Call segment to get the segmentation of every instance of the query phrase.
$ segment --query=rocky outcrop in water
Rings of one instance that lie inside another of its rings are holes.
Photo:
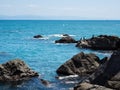
[[[88,79],[84,80],[84,82],[87,81],[89,81],[89,83],[100,85],[106,87],[117,90],[120,90],[120,51],[117,51],[113,53],[110,59],[98,68],[98,70],[97,70],[91,75],[90,76]],[[80,85],[77,85],[79,86],[75,87],[79,89],[75,89],[78,90],[79,90]],[[87,90],[89,89],[84,89]]]
[[[37,35],[33,36],[33,38],[43,38],[43,36],[41,35]]]
[[[60,75],[77,75],[75,74],[80,75],[90,75],[91,74],[99,67],[100,63],[102,63],[99,58],[99,56],[98,58],[95,54],[89,53],[91,54],[85,54],[82,52],[74,56],[69,60],[59,67],[56,72]],[[108,59],[106,58],[104,58],[104,61]]]
[[[104,85],[108,87],[115,88],[113,89],[118,89],[119,88],[120,90],[120,51],[116,51],[118,52],[114,52],[111,57],[109,61],[107,62],[105,63],[107,63],[105,67],[105,68],[102,73],[96,76],[95,76],[93,80],[91,78],[91,82],[99,85]]]
[[[81,40],[77,43],[76,47],[84,48],[88,48],[98,50],[116,50],[120,48],[120,38],[115,36],[100,35],[96,37],[93,36],[93,37],[89,39],[85,39]]]
[[[24,61],[17,59],[15,60],[9,61],[4,64],[0,64],[0,81],[4,81],[2,82],[6,81],[4,82],[9,81],[18,81],[27,79],[33,77],[38,76],[38,73],[32,70],[26,65]]]
[[[55,41],[55,43],[77,43],[77,41],[67,34],[63,34],[64,38],[63,36],[61,39]]]

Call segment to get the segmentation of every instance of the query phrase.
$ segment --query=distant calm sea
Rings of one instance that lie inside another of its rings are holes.
[[[90,21],[64,20],[36,20],[1,20],[0,23],[0,63],[4,63],[10,60],[17,58],[19,58],[23,60],[34,70],[40,73],[40,78],[42,78],[48,80],[52,83],[51,87],[47,88],[41,84],[39,80],[33,79],[31,79],[22,83],[17,85],[5,84],[1,83],[0,86],[0,90],[66,90],[75,85],[70,84],[66,84],[62,81],[58,81],[55,77],[57,75],[55,71],[58,67],[66,61],[68,60],[74,55],[82,51],[86,53],[90,53],[91,52],[96,54],[101,58],[105,56],[109,56],[111,54],[106,52],[101,51],[97,51],[86,49],[80,49],[75,47],[75,44],[55,44],[54,41],[62,37],[62,34],[68,34],[70,35],[77,40],[78,40],[82,37],[89,38],[93,35],[97,36],[101,34],[114,35],[120,36],[120,21],[103,21],[95,20],[97,21],[90,20]],[[33,36],[38,34],[41,34],[45,38],[41,39],[34,39]]]

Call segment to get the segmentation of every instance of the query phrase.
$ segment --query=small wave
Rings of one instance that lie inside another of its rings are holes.
[[[52,42],[59,46],[60,45],[69,45],[71,44],[65,43],[56,43],[54,42],[56,41]]]
[[[20,33],[20,31],[18,30],[0,30],[1,33]]]
[[[116,26],[120,26],[120,24],[115,24]]]
[[[35,39],[40,40],[47,40],[51,38],[60,37],[60,38],[65,37],[63,34],[53,34],[49,35],[45,35],[41,38],[33,38],[31,39],[37,40]],[[68,35],[70,36],[74,36],[75,38],[75,35]],[[30,37],[26,39],[30,39],[32,38]],[[51,42],[54,43],[54,42],[55,41]]]
[[[17,85],[18,86],[15,86],[19,88],[23,86],[21,85]]]
[[[48,40],[49,38],[48,37],[36,38],[26,37],[28,38],[23,38],[24,41],[24,39],[27,40]]]
[[[9,56],[10,54],[6,52],[0,52],[0,56]]]
[[[12,31],[8,31],[11,33],[20,33],[20,30],[10,30]]]
[[[51,34],[53,35],[48,35],[48,37],[65,37],[64,34]],[[71,36],[76,36],[74,35],[68,35]]]
[[[48,37],[65,37],[61,34],[51,34],[53,35],[48,35]]]
[[[43,40],[48,40],[50,38],[48,37],[44,37],[42,38],[37,38]]]
[[[66,79],[79,77],[79,75],[71,75],[67,76],[59,76],[55,78],[58,78],[60,80]]]
[[[65,81],[65,84],[75,84],[79,83],[79,81]]]

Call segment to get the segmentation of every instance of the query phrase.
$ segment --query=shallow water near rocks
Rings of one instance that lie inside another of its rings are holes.
[[[77,20],[77,21],[72,20],[66,21],[65,20],[61,21],[58,20],[54,21],[47,20],[43,21],[39,20],[36,21],[32,20],[5,20],[1,20],[0,23],[0,62],[1,64],[13,59],[18,58],[22,59],[23,60],[34,70],[40,73],[40,77],[38,78],[42,78],[51,82],[51,86],[50,87],[46,87],[42,85],[39,79],[35,78],[25,81],[16,85],[14,85],[6,83],[1,83],[0,85],[0,89],[3,90],[66,90],[69,88],[74,86],[75,85],[71,83],[65,83],[64,81],[60,81],[55,78],[57,75],[55,71],[59,66],[68,60],[74,55],[80,52],[90,53],[91,52],[97,54],[101,59],[105,56],[110,56],[111,52],[105,51],[98,51],[86,49],[80,49],[76,47],[75,48],[75,44],[55,44],[54,41],[57,40],[62,37],[62,34],[68,34],[70,35],[77,40],[78,40],[82,37],[89,38],[93,35],[97,36],[101,34],[114,35],[120,36],[120,21],[81,21]],[[43,39],[34,39],[33,36],[39,34],[43,35]]]

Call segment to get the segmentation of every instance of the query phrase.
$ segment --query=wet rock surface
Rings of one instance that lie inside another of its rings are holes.
[[[84,48],[88,48],[98,50],[116,50],[120,48],[120,38],[116,36],[110,36],[104,35],[100,35],[96,37],[93,36],[92,38],[88,39],[83,39],[78,42],[76,46],[77,47]]]
[[[86,82],[86,81],[94,85],[95,84],[105,87],[106,87],[116,90],[120,90],[120,51],[116,51],[111,55],[110,59],[103,64],[91,75],[86,79],[82,82]],[[79,88],[77,89],[75,90],[82,90],[82,89],[78,89],[82,87],[80,86],[82,85],[78,85],[76,88]],[[84,86],[83,84],[82,88]],[[87,90],[89,89],[84,89]],[[105,89],[100,89],[103,90]]]
[[[85,54],[82,52],[78,54],[73,56],[73,57],[58,68],[56,72],[60,75],[89,75],[93,73],[99,66],[100,65],[100,61],[99,56],[98,58],[95,54],[89,53],[91,54]]]
[[[61,39],[55,41],[55,43],[77,43],[77,41],[67,34],[63,34],[64,38],[63,36]]]
[[[7,81],[18,81],[27,79],[32,77],[39,76],[38,73],[30,69],[25,63],[25,62],[19,59],[17,59],[9,61],[4,64],[0,64],[0,81],[6,82]]]
[[[33,38],[43,38],[43,36],[41,35],[37,35],[33,36]]]
[[[91,82],[99,85],[104,85],[111,88],[116,89],[120,89],[120,51],[117,51],[113,53],[109,61],[107,62],[106,63],[105,69],[103,69],[103,71],[100,75],[96,76],[95,76],[93,80],[91,80]]]

